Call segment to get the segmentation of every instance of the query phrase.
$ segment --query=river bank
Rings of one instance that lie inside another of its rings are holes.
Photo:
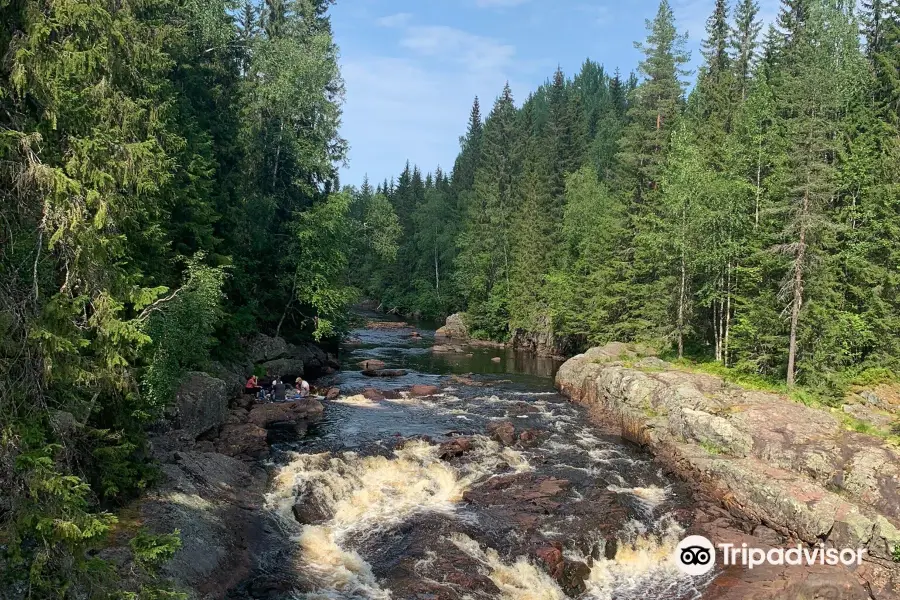
[[[897,526],[900,509],[897,493],[898,451],[879,438],[844,429],[840,420],[828,413],[795,403],[777,395],[744,390],[711,376],[681,372],[631,346],[612,344],[569,359],[556,374],[557,387],[574,401],[589,408],[595,422],[615,425],[624,437],[647,447],[665,468],[691,485],[694,494],[723,509],[755,539],[738,541],[776,547],[798,541],[811,545],[820,543],[839,548],[866,548],[868,557],[859,569],[761,569],[753,574],[734,570],[717,579],[710,591],[738,585],[750,597],[767,598],[797,597],[896,598],[900,572],[892,556],[900,540]],[[721,539],[720,534],[704,526],[703,516],[696,519],[699,530],[714,533],[710,539]]]

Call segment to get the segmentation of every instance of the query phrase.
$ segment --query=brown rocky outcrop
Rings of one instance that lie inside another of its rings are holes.
[[[516,434],[514,425],[509,421],[491,423],[487,427],[487,431],[491,438],[506,445],[513,445],[516,440]]]
[[[318,400],[311,398],[290,402],[280,402],[263,404],[255,406],[249,411],[248,422],[262,428],[267,428],[275,423],[286,422],[296,422],[301,420],[320,416],[324,411],[324,407]]]
[[[608,344],[572,358],[561,367],[555,380],[560,390],[574,400],[589,407],[596,418],[619,424],[623,435],[650,448],[661,462],[692,484],[700,495],[711,498],[751,525],[759,523],[785,537],[812,544],[822,541],[840,548],[867,548],[866,577],[875,598],[891,598],[889,590],[900,588],[900,566],[893,562],[891,554],[900,544],[900,499],[900,454],[880,438],[846,430],[839,418],[827,411],[801,405],[776,394],[745,390],[712,376],[676,370],[659,359],[645,357],[646,350],[622,344]]]
[[[421,384],[417,384],[412,386],[409,390],[410,395],[418,397],[431,396],[438,394],[440,390],[437,386]]]

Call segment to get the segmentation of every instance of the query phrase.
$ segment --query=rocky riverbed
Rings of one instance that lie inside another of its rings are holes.
[[[866,549],[866,560],[861,567],[850,570],[837,567],[732,570],[719,577],[710,589],[710,597],[797,598],[895,598],[900,596],[900,570],[892,555],[900,543],[898,487],[900,472],[898,449],[878,437],[849,430],[835,414],[798,404],[776,394],[748,391],[711,376],[680,371],[632,346],[613,344],[593,349],[566,362],[556,375],[557,385],[565,394],[590,410],[595,421],[617,426],[624,436],[651,450],[662,465],[690,483],[695,495],[723,508],[745,528],[748,543],[768,548],[799,542],[809,545],[821,543],[828,547]],[[694,517],[696,529],[720,540],[717,523],[701,508]]]

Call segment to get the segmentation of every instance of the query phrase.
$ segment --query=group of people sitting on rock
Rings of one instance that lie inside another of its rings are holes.
[[[276,375],[266,384],[260,384],[259,379],[256,375],[252,375],[247,381],[245,387],[245,393],[250,394],[256,394],[257,398],[260,402],[277,402],[292,401],[304,398],[310,395],[310,387],[308,382],[301,377],[297,377],[293,386],[285,384],[282,380],[280,376]]]

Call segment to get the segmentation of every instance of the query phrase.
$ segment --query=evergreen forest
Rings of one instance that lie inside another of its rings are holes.
[[[329,14],[332,0],[0,0],[0,596],[43,598],[175,599],[183,596],[154,582],[153,572],[179,547],[178,536],[134,535],[129,544],[144,575],[125,587],[101,551],[119,527],[116,512],[153,485],[158,471],[147,451],[146,435],[172,401],[181,375],[229,358],[254,332],[332,345],[348,331],[352,304],[371,299],[389,313],[434,320],[462,311],[474,336],[502,342],[542,334],[570,353],[609,341],[640,342],[677,356],[824,394],[840,394],[852,381],[894,378],[900,358],[900,0],[783,0],[777,21],[764,30],[756,0],[715,0],[702,44],[703,64],[695,74],[669,0],[662,0],[639,48],[644,58],[629,76],[588,59],[572,77],[559,70],[519,104],[507,84],[489,107],[475,99],[454,165],[427,173],[409,162],[397,176],[358,187],[340,185],[338,174],[350,146],[340,133],[344,89]]]
[[[644,58],[629,77],[588,59],[572,78],[559,71],[517,106],[508,84],[488,109],[476,97],[453,169],[427,173],[409,164],[394,178],[352,191],[357,203],[382,221],[398,221],[401,232],[394,262],[361,256],[351,281],[387,310],[433,318],[464,310],[469,328],[477,337],[501,341],[536,334],[556,340],[555,348],[567,354],[610,341],[632,341],[790,386],[798,384],[836,395],[852,380],[890,378],[900,359],[900,70],[900,2],[868,0],[858,7],[842,0],[783,0],[776,22],[763,29],[757,0],[716,0],[702,42],[702,65],[695,74],[686,70],[690,58],[670,3],[663,0],[638,47]]]

